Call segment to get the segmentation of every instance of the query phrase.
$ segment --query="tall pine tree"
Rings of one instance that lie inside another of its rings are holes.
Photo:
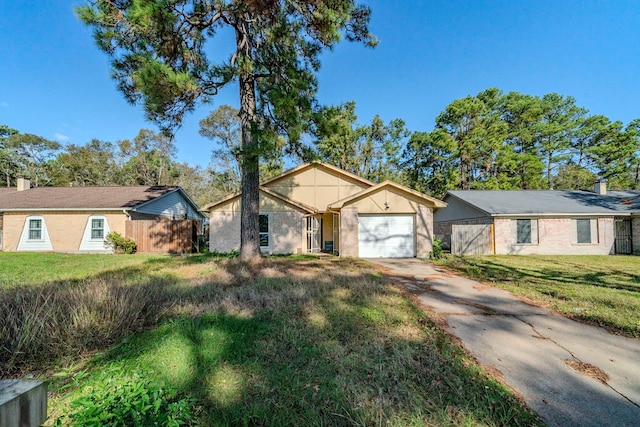
[[[294,147],[305,130],[315,104],[317,81],[315,75],[320,66],[319,57],[322,51],[335,45],[342,37],[374,46],[376,41],[367,28],[371,10],[350,0],[125,0],[114,1],[98,0],[76,9],[80,19],[93,28],[96,42],[112,59],[113,76],[129,102],[143,102],[148,117],[169,131],[179,125],[185,114],[193,110],[198,102],[209,101],[223,87],[234,81],[238,81],[240,98],[242,207],[241,220],[241,258],[250,261],[259,259],[258,207],[259,203],[259,155],[285,136]],[[236,40],[231,55],[215,52],[208,41],[226,29],[233,31]]]

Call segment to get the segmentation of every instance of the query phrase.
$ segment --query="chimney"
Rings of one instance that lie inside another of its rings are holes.
[[[17,180],[17,191],[24,191],[30,189],[30,180],[23,177],[18,177]]]
[[[606,181],[599,181],[595,183],[594,188],[594,192],[599,195],[606,195],[607,193]]]

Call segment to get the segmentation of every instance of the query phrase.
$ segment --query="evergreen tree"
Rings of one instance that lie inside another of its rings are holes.
[[[369,8],[355,4],[355,0],[264,0],[133,0],[116,2],[99,0],[77,9],[79,17],[93,29],[98,46],[112,57],[113,76],[129,101],[143,103],[149,118],[170,131],[201,101],[208,101],[232,80],[239,83],[240,100],[242,192],[241,233],[241,259],[256,260],[260,257],[258,221],[259,181],[259,155],[278,143],[283,135],[294,148],[307,127],[314,106],[317,83],[315,75],[320,66],[319,55],[323,50],[336,44],[345,33],[348,40],[360,41],[372,46],[377,42],[367,29],[370,13]],[[230,56],[220,53],[213,59],[208,41],[225,29],[233,30],[236,40]]]

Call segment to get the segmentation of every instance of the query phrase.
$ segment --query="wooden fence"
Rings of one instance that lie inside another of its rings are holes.
[[[133,239],[136,242],[137,252],[166,253],[189,253],[193,252],[197,249],[198,233],[198,222],[194,220],[181,220],[157,219],[155,220],[131,220],[126,222],[126,237]]]
[[[493,230],[493,224],[452,224],[451,245],[451,252],[455,255],[489,255],[494,253]]]

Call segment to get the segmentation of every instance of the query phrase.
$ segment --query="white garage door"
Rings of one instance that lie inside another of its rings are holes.
[[[415,253],[414,248],[414,219],[413,215],[383,215],[379,216],[359,216],[359,255],[361,258],[390,257],[413,257]]]

